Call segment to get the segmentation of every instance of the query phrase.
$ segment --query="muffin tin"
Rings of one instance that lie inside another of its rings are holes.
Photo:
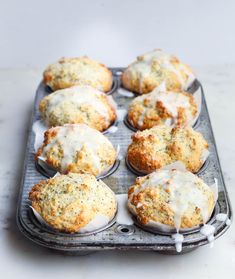
[[[42,171],[35,163],[34,154],[34,145],[35,135],[32,130],[32,126],[34,122],[40,119],[40,115],[38,109],[39,102],[45,95],[49,94],[48,90],[42,82],[38,88],[36,94],[29,137],[27,145],[23,176],[19,195],[19,199],[17,213],[17,223],[20,230],[25,236],[40,245],[57,250],[71,252],[78,254],[85,254],[93,251],[118,249],[125,250],[133,249],[158,251],[162,253],[173,254],[177,253],[175,249],[175,243],[171,235],[147,231],[134,220],[134,225],[119,224],[114,220],[106,227],[92,233],[86,234],[62,234],[55,231],[46,229],[35,217],[30,208],[30,204],[28,199],[28,195],[33,185],[46,178],[47,174]],[[214,178],[218,179],[218,188],[219,194],[216,206],[209,223],[215,227],[215,238],[221,236],[229,227],[225,221],[220,221],[216,220],[216,214],[221,213],[226,214],[231,221],[232,217],[231,207],[224,182],[217,152],[214,138],[206,104],[203,89],[199,81],[195,81],[188,91],[192,93],[197,89],[200,88],[202,95],[202,104],[200,116],[194,128],[202,133],[209,144],[210,153],[209,157],[198,174],[208,185],[214,184]],[[114,145],[120,145],[119,160],[114,169],[105,176],[102,180],[117,194],[122,194],[127,193],[128,187],[132,185],[137,175],[127,167],[125,159],[127,148],[131,141],[131,136],[134,132],[125,123],[125,119],[119,119],[117,124],[118,130],[114,133],[107,132],[106,135]],[[118,93],[118,88],[120,88],[120,75],[125,68],[111,68],[114,78],[113,89],[107,94],[111,94],[117,103],[119,112],[123,115],[127,110],[129,103],[133,98],[125,97]],[[184,239],[182,252],[188,252],[196,248],[208,243],[207,238],[200,233],[199,229],[184,233]]]

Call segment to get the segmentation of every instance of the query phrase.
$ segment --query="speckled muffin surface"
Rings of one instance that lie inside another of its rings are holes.
[[[43,79],[45,84],[50,87],[53,91],[70,87],[77,85],[89,85],[95,88],[104,92],[107,92],[111,89],[113,80],[111,71],[105,66],[85,56],[81,57],[69,58],[62,58],[57,62],[48,66],[43,74]]]
[[[65,125],[51,128],[45,132],[43,145],[39,148],[36,155],[36,160],[40,159],[46,162],[50,166],[61,173],[66,173],[70,172],[77,173],[89,173],[97,176],[107,171],[114,163],[116,159],[116,152],[112,144],[103,134],[96,130],[91,128],[84,124],[67,124]]]
[[[73,124],[82,123],[100,131],[104,131],[115,121],[116,117],[116,111],[113,99],[109,96],[102,92],[89,86],[75,86],[73,87],[56,91],[55,92],[44,97],[41,101],[39,105],[39,109],[42,116],[47,125],[52,126],[61,126],[65,124]]]
[[[213,211],[216,199],[215,193],[213,191],[204,181],[195,175],[187,171],[171,170],[165,170],[161,169],[146,176],[137,178],[134,184],[129,188],[128,195],[128,205],[129,209],[137,218],[142,225],[157,225],[161,224],[178,229],[183,229],[196,227],[207,222]]]
[[[137,57],[136,61],[129,65],[122,75],[122,83],[125,88],[131,91],[141,94],[145,94],[150,92],[164,82],[166,86],[167,90],[171,90],[176,91],[180,90],[185,89],[192,83],[195,77],[191,69],[188,65],[184,64],[178,60],[175,56],[167,54],[159,49],[153,51]]]
[[[137,97],[130,103],[128,111],[128,120],[135,129],[142,130],[147,129],[152,127],[156,125],[165,124],[179,126],[190,125],[193,123],[198,111],[198,107],[193,95],[186,92],[160,91],[157,88],[150,93]]]
[[[128,148],[127,157],[129,164],[135,169],[146,174],[161,168],[177,161],[181,161],[188,170],[195,173],[201,168],[205,160],[205,157],[208,153],[208,144],[201,133],[196,131],[189,127],[177,127],[173,128],[165,125],[160,125],[143,131],[139,131],[132,135],[132,141]]]
[[[46,180],[41,181],[33,187],[29,194],[29,198],[32,203],[32,206],[48,225],[57,230],[64,232],[73,233],[81,231],[87,231],[91,229],[95,226],[97,228],[112,220],[115,215],[117,209],[117,205],[115,195],[109,187],[101,181],[97,181],[93,175],[85,174],[73,174],[71,173],[67,175],[62,175]]]

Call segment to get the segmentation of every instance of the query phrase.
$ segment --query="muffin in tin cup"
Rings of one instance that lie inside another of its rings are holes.
[[[199,115],[200,109],[200,100],[196,100],[196,98],[192,94],[182,91],[179,92],[167,91],[163,89],[155,89],[150,93],[137,97],[133,99],[129,106],[127,119],[131,126],[137,130],[142,130],[151,128],[154,126],[162,124],[166,124],[170,126],[192,126],[196,121]]]
[[[89,85],[95,88],[104,92],[107,92],[111,90],[113,82],[112,72],[108,68],[102,64],[85,56],[80,57],[67,58],[65,57],[60,59],[56,62],[48,66],[45,70],[43,74],[43,83],[47,86],[53,91],[70,87],[77,85]]]
[[[189,66],[183,63],[177,58],[164,52],[160,48],[140,56],[138,56],[136,61],[129,65],[123,73],[121,79],[123,87],[133,92],[140,94],[145,94],[150,92],[154,89],[159,86],[164,82],[167,90],[174,91],[186,90],[193,82],[195,80],[195,76]]]
[[[209,155],[208,144],[201,133],[194,130],[190,127],[170,127],[166,125],[160,125],[143,131],[139,131],[132,135],[132,141],[127,150],[127,159],[130,166],[140,173],[145,174],[151,173],[151,172],[173,163],[180,160],[185,165],[186,169],[194,173],[199,171],[205,162]]]
[[[29,194],[29,198],[32,204],[32,208],[36,218],[43,225],[57,231],[67,233],[86,233],[98,230],[106,226],[111,222],[115,215],[117,210],[117,201],[114,193],[105,183],[100,180],[98,181],[92,174],[84,174],[68,173],[70,174],[56,176],[53,178],[41,181],[32,188]]]
[[[167,233],[171,232],[188,231],[192,230],[208,222],[212,214],[217,198],[217,192],[213,187],[209,186],[200,178],[188,171],[176,169],[161,169],[143,177],[138,177],[133,185],[128,189],[128,207],[130,211],[135,217],[142,227],[149,229]]]
[[[78,173],[89,173],[98,176],[102,175],[110,170],[116,161],[117,152],[110,141],[100,132],[84,124],[68,124],[51,128],[44,133],[44,141],[42,145],[38,150],[35,157],[37,161],[42,161],[50,167],[59,172],[65,174],[69,172]]]
[[[102,132],[108,129],[115,121],[117,117],[116,112],[116,105],[114,101],[111,96],[108,96],[104,93],[100,91],[89,86],[73,86],[73,87],[56,91],[50,95],[46,96],[40,101],[39,106],[39,110],[41,114],[42,118],[48,127],[57,126],[61,126],[65,124],[73,124],[82,123],[87,125]]]

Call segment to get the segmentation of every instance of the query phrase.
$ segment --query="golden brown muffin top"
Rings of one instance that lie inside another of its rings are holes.
[[[110,90],[112,86],[112,74],[110,70],[102,64],[99,63],[85,56],[82,57],[62,58],[57,62],[48,66],[43,74],[44,79],[44,83],[50,87],[54,92],[54,90],[67,88],[76,85],[89,85],[102,91],[106,92]]]
[[[195,78],[190,67],[186,65],[179,61],[179,59],[172,55],[167,54],[160,49],[154,49],[156,50],[147,53],[143,55],[137,57],[137,60],[127,67],[122,76],[122,82],[125,88],[136,92],[140,94],[144,94],[148,93],[158,86],[164,81],[168,90],[181,90],[186,88]]]
[[[176,125],[190,125],[193,123],[198,111],[197,105],[193,95],[186,92],[182,92],[160,91],[156,89],[150,93],[137,97],[130,103],[128,111],[128,119],[133,126],[138,129],[141,130],[153,127],[153,126],[161,124]]]
[[[101,133],[96,130],[91,128],[84,124],[65,124],[67,125],[51,128],[45,132],[43,145],[39,149],[36,155],[36,158],[41,158],[45,160],[47,164],[62,173],[74,172],[81,173],[87,172],[97,176],[112,166],[116,158],[116,152],[110,141]]]
[[[116,113],[115,104],[111,96],[108,96],[104,93],[93,88],[89,86],[75,86],[66,89],[58,90],[42,99],[39,105],[39,109],[44,120],[50,126],[60,126],[66,124],[84,123],[91,127],[96,129],[102,131],[108,128],[112,122],[116,119]]]
[[[33,187],[29,194],[29,198],[32,203],[32,207],[39,213],[46,223],[55,229],[65,232],[74,233],[82,230],[85,231],[91,227],[93,220],[100,220],[100,225],[103,226],[105,222],[107,224],[114,216],[116,212],[117,206],[115,195],[109,187],[101,181],[97,181],[93,175],[85,174],[73,174],[71,173],[67,175],[62,175],[46,180],[41,181]]]
[[[132,135],[132,143],[129,145],[127,154],[129,163],[136,169],[144,173],[149,173],[155,170],[177,161],[181,161],[189,171],[196,172],[200,169],[205,160],[205,157],[208,153],[208,144],[200,132],[195,131],[190,127],[177,127],[173,128],[166,125],[160,125],[143,131],[139,131]]]
[[[137,178],[134,185],[129,188],[128,195],[128,206],[131,211],[138,219],[140,223],[144,225],[153,224],[163,224],[177,229],[192,228],[207,222],[211,215],[216,201],[216,196],[210,187],[200,178],[188,171],[170,170],[161,169],[146,176]]]

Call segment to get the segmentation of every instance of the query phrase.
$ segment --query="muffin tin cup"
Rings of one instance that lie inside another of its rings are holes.
[[[139,130],[133,126],[130,122],[128,118],[128,114],[126,114],[126,117],[125,115],[123,122],[124,120],[124,124],[127,125],[125,126],[134,132],[140,131],[142,130]],[[198,115],[197,119],[196,119],[191,127],[195,130],[200,126],[200,120]]]
[[[35,164],[36,168],[41,174],[47,178],[51,178],[55,176],[58,171],[53,168],[47,164],[43,161],[39,159],[39,161],[35,161]],[[112,166],[105,171],[104,171],[97,176],[95,177],[98,179],[103,179],[113,174],[118,168],[120,164],[120,160],[117,158]]]
[[[150,174],[150,172],[147,172],[141,171],[135,168],[129,161],[127,155],[125,158],[125,162],[128,169],[133,173],[138,176],[144,176]],[[200,169],[196,172],[194,174],[198,175],[206,171],[206,170],[209,166],[210,162],[210,156],[208,156],[202,165]]]
[[[183,89],[185,91],[189,93],[193,94],[199,89],[200,89],[201,84],[200,83],[197,79],[194,79],[192,82],[187,88]],[[143,95],[147,95],[145,94],[140,94],[136,92],[132,91],[131,91],[127,89],[120,84],[120,88],[125,90],[126,91],[134,94],[134,97],[142,96]],[[121,73],[115,76],[121,76],[122,74],[121,70],[120,72]]]
[[[171,227],[160,224],[160,223],[154,226],[154,224],[146,225],[141,224],[136,217],[133,217],[134,223],[139,227],[144,230],[154,234],[166,235],[171,236],[176,233],[177,233],[177,231],[175,228],[171,228]],[[182,229],[179,230],[178,233],[185,235],[189,235],[190,234],[200,232],[200,230],[203,225],[201,225],[194,227],[190,228]],[[216,221],[216,216],[219,212],[219,209],[217,205],[216,205],[213,211],[211,216],[207,222],[205,223],[211,225],[215,223]]]
[[[40,224],[34,216],[29,206],[28,194],[34,184],[37,184],[44,176],[36,168],[35,162],[34,147],[35,135],[31,128],[28,141],[25,160],[23,176],[20,191],[17,212],[17,223],[20,230],[26,237],[40,245],[60,251],[78,254],[88,253],[92,251],[101,251],[106,250],[121,249],[125,250],[130,249],[158,251],[162,253],[175,254],[176,250],[175,244],[171,237],[172,233],[149,232],[135,219],[133,225],[125,224],[117,224],[114,220],[106,227],[98,231],[94,231],[86,235],[62,233],[46,228]],[[229,227],[229,222],[232,218],[232,214],[231,207],[224,182],[208,113],[201,84],[197,80],[189,91],[194,92],[197,87],[202,93],[202,109],[200,113],[197,129],[202,133],[209,144],[210,148],[210,156],[199,172],[199,176],[210,186],[216,177],[218,181],[219,189],[218,201],[210,223],[213,218],[213,226],[215,227],[215,238],[221,236]],[[133,131],[126,127],[123,120],[119,118],[118,123],[118,131],[115,133],[107,133],[105,134],[114,145],[120,144],[121,152],[117,160],[118,168],[114,167],[107,176],[103,178],[105,183],[117,194],[126,194],[128,187],[132,185],[136,176],[125,164],[125,155]],[[182,254],[209,243],[206,237],[199,232],[199,227],[189,232],[184,232],[184,240]],[[127,111],[129,103],[133,98],[128,98],[117,93],[116,89],[120,87],[120,75],[125,68],[112,68],[115,89],[112,92],[112,95],[118,105],[118,110]],[[32,120],[32,126],[40,117],[38,106],[39,102],[44,96],[48,95],[44,84],[40,83],[36,95],[33,115]],[[217,212],[224,215],[229,220],[225,221],[214,220]]]
[[[107,229],[113,225],[116,221],[116,219],[117,211],[114,216],[106,225],[102,226],[101,227],[94,230],[92,230],[88,232],[78,232],[70,233],[62,232],[58,230],[55,229],[46,223],[41,216],[37,213],[35,211],[30,205],[29,208],[29,217],[36,227],[41,228],[41,229],[50,233],[54,233],[61,236],[66,237],[70,235],[71,235],[74,237],[90,236],[103,231]]]
[[[117,90],[118,86],[118,82],[114,77],[113,81],[112,86],[110,90],[111,91],[105,92],[105,94],[110,95],[111,95]],[[45,92],[48,92],[46,93],[50,94],[54,92],[49,86],[45,85],[44,84]]]

